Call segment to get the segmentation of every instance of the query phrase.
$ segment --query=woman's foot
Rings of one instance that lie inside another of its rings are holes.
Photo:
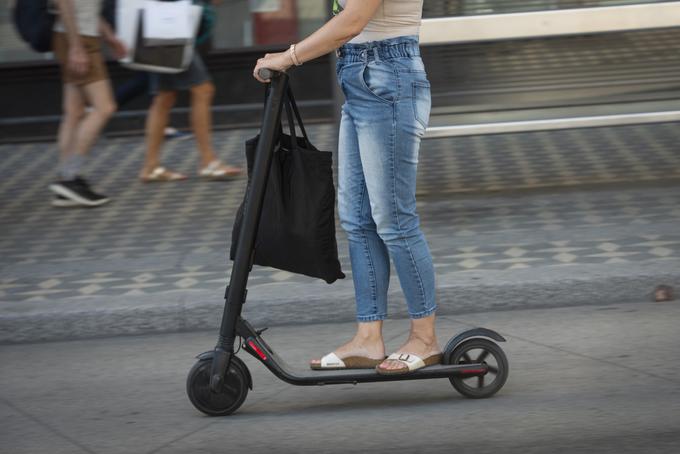
[[[441,350],[435,332],[435,316],[433,315],[423,318],[411,320],[411,328],[408,340],[398,349],[394,355],[384,361],[376,368],[377,372],[386,374],[408,372],[428,365],[435,364],[441,361]],[[420,360],[425,363],[423,365]]]
[[[158,166],[152,169],[143,169],[139,177],[144,182],[153,182],[176,181],[185,180],[187,177],[183,174],[171,171],[161,166]]]
[[[375,360],[379,361],[385,359],[385,348],[381,332],[382,322],[376,322],[360,323],[358,331],[353,339],[336,349],[333,353],[341,360],[349,358],[363,358],[367,360]],[[310,367],[314,369],[321,369],[321,359],[310,360]],[[365,361],[358,361],[362,363]]]
[[[322,363],[323,358],[310,361],[310,367],[317,370],[324,369],[364,368],[375,368],[385,357],[383,340],[367,342],[359,340],[355,338],[338,348],[331,354],[327,355],[325,364]],[[336,359],[343,362],[339,364],[335,364]]]
[[[215,180],[222,180],[239,176],[243,173],[242,169],[237,167],[225,165],[218,160],[213,160],[199,170],[199,176],[206,179]]]
[[[422,339],[411,334],[405,344],[400,347],[397,351],[382,362],[376,368],[377,372],[385,374],[406,373],[414,370],[441,362],[441,351],[436,338]]]

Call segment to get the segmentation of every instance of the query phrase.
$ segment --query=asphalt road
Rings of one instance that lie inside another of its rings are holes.
[[[453,333],[477,324],[498,330],[509,339],[503,346],[510,360],[510,380],[497,396],[484,400],[468,400],[458,395],[446,380],[299,388],[280,382],[255,361],[241,354],[253,373],[254,389],[240,410],[230,417],[208,418],[193,409],[184,391],[186,373],[194,362],[193,356],[214,346],[216,333],[195,333],[89,340],[58,343],[0,346],[0,453],[230,453],[234,452],[319,453],[378,452],[433,453],[671,453],[680,451],[680,304],[676,303],[639,303],[610,306],[482,313],[440,318],[438,325],[442,344]],[[330,350],[352,330],[351,323],[278,327],[265,332],[265,338],[289,363],[302,367],[307,359]],[[407,322],[399,319],[385,325],[389,351],[405,337]]]

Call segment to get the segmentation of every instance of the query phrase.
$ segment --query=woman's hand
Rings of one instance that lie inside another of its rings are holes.
[[[118,38],[114,36],[113,38],[107,39],[108,46],[109,45],[114,57],[119,60],[124,58],[127,54],[127,49],[123,41]]]
[[[123,58],[127,55],[127,49],[123,41],[119,39],[108,22],[101,17],[99,20],[99,30],[102,37],[105,40],[113,54],[114,57],[119,60]]]
[[[67,67],[70,72],[75,75],[78,76],[84,75],[89,69],[90,60],[82,44],[79,42],[77,43],[72,43],[69,47]]]
[[[262,58],[258,59],[257,63],[253,71],[253,75],[259,82],[266,83],[271,81],[268,79],[263,79],[259,76],[258,71],[263,68],[277,71],[284,72],[294,64],[288,50],[281,53],[267,54]]]

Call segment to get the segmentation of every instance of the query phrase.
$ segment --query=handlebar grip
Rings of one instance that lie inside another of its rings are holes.
[[[258,70],[258,74],[260,78],[267,80],[278,75],[279,72],[266,68],[262,68]]]

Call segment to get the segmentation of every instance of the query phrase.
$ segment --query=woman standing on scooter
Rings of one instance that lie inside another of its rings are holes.
[[[335,50],[338,56],[337,75],[345,96],[340,127],[338,205],[341,224],[348,236],[356,300],[358,328],[353,339],[321,359],[310,362],[312,369],[376,368],[378,373],[389,374],[406,373],[441,361],[441,353],[435,332],[435,282],[432,258],[416,212],[416,172],[420,142],[428,123],[431,103],[430,88],[419,52],[418,37],[422,13],[422,0],[335,0],[333,18],[311,35],[284,52],[264,55],[254,68],[254,78],[265,83],[257,74],[260,68],[284,71],[294,65],[299,65]],[[383,321],[387,315],[387,297],[391,257],[406,299],[411,322],[409,337],[400,348],[386,359],[382,330]]]

